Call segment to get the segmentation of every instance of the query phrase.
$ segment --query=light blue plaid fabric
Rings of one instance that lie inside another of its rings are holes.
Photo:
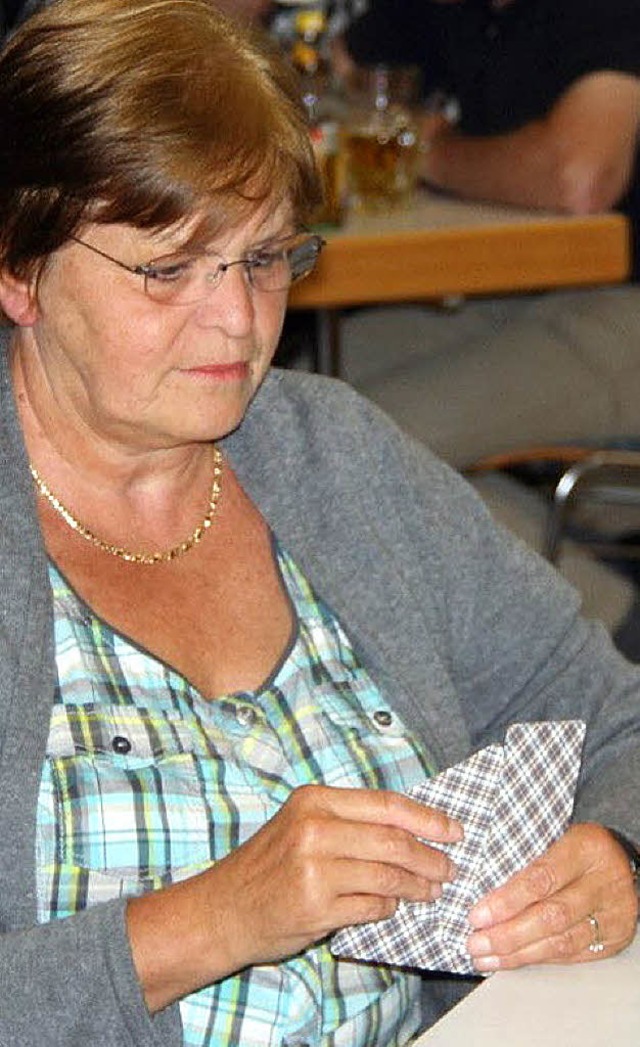
[[[401,723],[362,668],[339,622],[312,590],[287,554],[277,547],[278,563],[298,619],[295,639],[275,673],[258,693],[238,693],[207,702],[182,676],[115,631],[84,604],[52,564],[49,572],[54,595],[56,653],[59,679],[40,791],[37,842],[39,918],[44,923],[113,897],[136,895],[195,874],[248,839],[277,812],[296,787],[307,784],[406,790],[434,772],[428,756]],[[370,1047],[408,1043],[420,1024],[418,976],[391,968],[338,960],[321,944],[282,964],[258,966],[190,995],[180,1003],[185,1047],[329,1045],[336,1047]]]

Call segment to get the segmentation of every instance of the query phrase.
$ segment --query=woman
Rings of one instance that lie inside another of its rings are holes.
[[[444,815],[401,796],[407,788],[495,737],[514,719],[584,717],[590,727],[575,824],[548,854],[477,906],[469,949],[480,971],[558,959],[580,962],[619,951],[634,934],[637,906],[624,850],[604,825],[640,838],[633,766],[638,751],[639,675],[613,652],[601,630],[578,619],[575,598],[551,572],[496,530],[466,486],[339,384],[299,374],[267,373],[281,328],[289,283],[313,269],[321,241],[300,229],[316,201],[316,178],[294,83],[265,45],[228,22],[205,0],[59,0],[19,29],[0,59],[0,302],[11,323],[3,344],[0,419],[2,449],[0,765],[2,780],[0,875],[0,1042],[51,1044],[389,1044],[406,1042],[439,1013],[455,991],[446,978],[334,959],[326,940],[337,927],[392,915],[400,898],[430,902],[456,870],[443,852],[417,841],[454,842],[464,830]],[[606,948],[592,953],[594,913]]]

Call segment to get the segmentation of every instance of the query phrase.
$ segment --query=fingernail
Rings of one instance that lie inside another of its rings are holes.
[[[467,941],[467,950],[472,957],[489,957],[492,951],[492,946],[489,938],[485,935],[476,933],[470,936]]]
[[[464,830],[461,824],[458,822],[449,820],[449,830],[450,842],[458,842],[464,839]]]
[[[484,903],[480,902],[470,910],[468,917],[469,923],[474,927],[481,928],[491,924],[492,920],[491,912],[488,906]]]
[[[431,896],[434,901],[441,897],[442,893],[442,886],[438,883],[433,883],[431,889]]]
[[[478,959],[474,959],[474,967],[480,972],[492,972],[498,970],[500,967],[500,959],[496,956],[487,956]]]

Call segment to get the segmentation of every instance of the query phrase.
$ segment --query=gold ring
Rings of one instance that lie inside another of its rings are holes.
[[[596,954],[602,953],[605,947],[602,938],[599,922],[595,914],[591,913],[587,918],[592,931],[592,941],[588,947],[590,952]]]

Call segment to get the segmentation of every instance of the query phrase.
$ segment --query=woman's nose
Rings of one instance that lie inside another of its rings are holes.
[[[203,323],[222,327],[233,337],[244,337],[252,331],[255,315],[254,294],[244,265],[232,263],[224,265],[219,273],[220,279],[216,286],[209,288],[205,298],[199,304],[198,316]]]

